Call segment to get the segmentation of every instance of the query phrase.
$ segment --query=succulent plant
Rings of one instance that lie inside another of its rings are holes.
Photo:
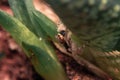
[[[0,10],[0,23],[6,31],[8,31],[11,35],[22,48],[27,56],[29,58],[33,65],[36,71],[46,80],[68,80],[68,79],[61,65],[58,60],[54,50],[49,41],[49,39],[55,40],[55,35],[57,35],[57,31],[56,26],[53,22],[40,12],[39,12],[34,8],[32,0],[8,0],[11,8],[14,14],[14,16],[11,16],[4,12],[5,11]],[[47,31],[48,29],[49,31],[49,32]]]
[[[59,16],[68,29],[64,30],[66,33],[67,37],[65,36],[66,40],[66,44],[68,40],[69,42],[69,44],[68,45],[70,49],[69,50],[71,51],[72,57],[76,59],[76,61],[79,60],[78,62],[82,64],[88,68],[93,72],[100,76],[99,71],[97,73],[97,69],[96,68],[92,68],[93,66],[94,65],[98,68],[109,75],[109,78],[106,79],[110,80],[112,79],[115,80],[120,80],[120,37],[120,1],[118,0],[75,0],[46,0],[51,6]],[[88,61],[93,64],[93,65],[91,65],[86,62],[82,62],[82,58]],[[71,30],[72,34],[71,35],[67,35],[70,33]],[[57,30],[60,32],[63,30]],[[70,31],[67,30],[69,29]]]

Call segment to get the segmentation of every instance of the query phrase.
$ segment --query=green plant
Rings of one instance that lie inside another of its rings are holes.
[[[58,48],[65,53],[70,56],[74,59],[80,64],[87,68],[94,73],[100,77],[106,80],[110,80],[114,79],[116,80],[120,80],[120,64],[119,66],[120,60],[120,51],[119,53],[120,48],[119,43],[120,45],[120,39],[119,35],[120,35],[119,31],[120,31],[119,23],[120,19],[119,18],[119,6],[118,4],[119,0],[112,1],[104,2],[103,0],[96,0],[96,2],[96,4],[94,0],[58,0],[45,0],[51,4],[58,14],[62,19],[70,30],[68,29],[62,30],[58,30],[55,24],[45,16],[39,12],[35,10],[31,0],[9,0],[9,3],[13,11],[14,15],[14,17],[10,16],[4,12],[0,10],[0,23],[13,37],[23,49],[28,57],[29,57],[35,68],[37,72],[41,75],[47,80],[68,80],[61,66],[56,57],[54,50],[49,42],[49,40],[53,41]],[[59,33],[56,31],[60,32],[59,34],[64,38],[63,40],[65,44],[61,43],[57,42],[55,36]],[[61,33],[61,31],[65,32],[65,35]],[[101,3],[100,5],[97,1]],[[117,15],[118,17],[115,16]],[[57,45],[56,42],[58,43]]]
[[[66,25],[72,32],[71,36],[67,30],[68,29],[65,30],[67,38],[66,36],[66,42],[70,41],[68,45],[70,49],[71,47],[71,55],[79,64],[83,65],[93,72],[99,76],[104,77],[108,75],[108,76],[109,77],[104,80],[109,80],[113,79],[116,80],[120,80],[120,37],[120,0],[113,0],[115,1],[109,0],[46,0],[52,7],[55,11],[60,17]],[[88,61],[94,65],[89,64],[87,61]],[[70,54],[70,53],[66,53],[69,54]]]
[[[57,31],[56,26],[52,21],[42,14],[36,10],[35,9],[33,5],[32,0],[9,0],[9,2],[10,6],[13,11],[14,15],[14,17],[9,15],[0,9],[0,23],[6,31],[8,31],[11,35],[16,41],[23,49],[25,53],[31,61],[34,67],[39,74],[46,80],[68,80],[62,67],[57,58],[54,50],[50,44],[49,39],[55,40],[55,35],[57,35]]]

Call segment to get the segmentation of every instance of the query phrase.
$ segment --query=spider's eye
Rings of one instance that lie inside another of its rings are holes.
[[[61,35],[65,36],[66,33],[65,30],[63,30],[59,32]]]

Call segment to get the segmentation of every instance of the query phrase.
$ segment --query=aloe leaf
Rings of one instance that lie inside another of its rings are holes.
[[[33,24],[31,20],[32,20],[30,16],[31,13],[32,15],[32,10],[33,12],[34,8],[32,4],[32,0],[8,0],[11,8],[13,12],[15,17],[19,19],[20,21],[26,25],[27,25],[27,28],[28,26],[30,30],[34,32],[35,32],[35,30]],[[27,4],[29,5],[26,5]]]
[[[33,12],[33,20],[40,25],[40,26],[47,34],[49,36],[54,40],[55,40],[55,36],[57,35],[57,26],[54,24],[56,23],[54,23],[44,15],[41,13],[37,11]]]
[[[52,24],[54,23],[45,16],[46,15],[40,14],[41,19],[40,17],[40,21],[37,21],[36,18],[35,18],[33,13],[36,11],[37,12],[34,8],[32,1],[33,0],[18,0],[12,1],[14,0],[9,0],[9,3],[14,13],[15,17],[19,19],[23,23],[33,32],[34,32],[35,35],[41,39],[47,40],[46,39],[46,38],[48,39],[50,37],[53,39],[57,33],[56,27],[55,24]],[[48,42],[45,43],[48,45],[45,45],[49,47],[46,49],[45,47],[44,49],[45,51],[49,49],[48,48],[51,50],[49,52],[53,50],[51,49],[50,48],[51,47]],[[47,53],[50,55],[54,55],[55,52],[52,52],[52,54]],[[48,33],[45,29],[44,28],[48,29]],[[49,22],[49,25],[45,25],[43,24],[48,24]],[[54,30],[53,28],[54,26]],[[52,30],[52,34],[51,32]],[[56,57],[55,55],[54,57]]]
[[[33,8],[32,0],[13,0],[15,1],[11,0],[8,0],[11,8],[13,12],[15,17],[19,19],[22,23],[26,25],[26,27],[27,27],[39,37],[44,37],[45,36],[45,32],[40,28],[35,28],[39,26],[37,25],[33,25],[35,24],[31,21],[33,21],[31,16],[33,12],[34,10],[35,12],[34,6]]]
[[[15,17],[16,17],[25,24],[25,25],[39,37],[41,37],[45,38],[49,36],[50,37],[53,39],[54,39],[56,34],[57,34],[57,29],[55,28],[57,28],[55,24],[56,23],[54,23],[44,15],[41,13],[37,11],[36,11],[33,5],[32,0],[16,0],[12,1],[14,0],[9,0],[9,3],[14,13]],[[31,29],[32,27],[32,30]]]
[[[28,57],[29,57],[33,65],[38,73],[44,78],[46,79],[44,80],[67,80],[67,79],[63,70],[60,64],[57,59],[54,51],[51,47],[47,45],[45,41],[43,39],[39,40],[37,36],[33,33],[23,24],[18,20],[15,18],[11,16],[0,10],[0,23],[5,29],[6,30],[7,30],[18,43],[23,49]]]
[[[41,75],[45,75],[45,79],[48,80],[67,80],[66,76],[64,75],[66,74],[60,74],[60,73],[64,73],[62,69],[60,64],[55,61],[57,60],[54,60],[54,56],[51,55],[54,53],[50,53],[52,54],[49,53],[51,56],[47,56],[49,55],[44,53],[46,52],[42,50],[38,47],[31,45],[28,44],[23,42],[24,43],[22,43],[24,48],[28,50],[31,55],[31,57],[30,57],[33,64],[33,65],[37,65],[35,67],[36,71],[40,71],[38,72],[43,74]],[[47,50],[51,52],[51,48],[50,47],[45,49],[47,49]],[[42,61],[40,63],[40,65],[38,61]],[[44,59],[46,56],[46,60]],[[60,78],[62,79],[58,79],[58,77]],[[58,72],[59,71],[59,74]],[[54,73],[51,73],[52,72]]]

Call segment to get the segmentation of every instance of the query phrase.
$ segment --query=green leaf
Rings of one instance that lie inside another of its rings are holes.
[[[16,0],[12,1],[14,0],[9,0],[10,5],[14,13],[15,17],[19,19],[23,23],[33,32],[39,37],[45,38],[48,37],[46,38],[51,37],[53,39],[55,39],[55,35],[57,34],[57,29],[55,28],[57,28],[55,24],[56,23],[54,23],[44,15],[41,13],[35,10],[35,8],[34,8],[32,0]]]
[[[33,8],[32,0],[8,0],[11,8],[15,17],[17,18],[28,27],[29,27],[30,30],[34,32],[35,31],[34,28],[31,17],[29,16],[33,13],[31,12],[34,11],[34,6]],[[26,4],[27,4],[27,5],[26,6]]]
[[[47,33],[47,36],[51,37],[54,41],[55,39],[56,34],[57,36],[57,26],[54,24],[56,23],[54,23],[49,19],[41,13],[37,11],[33,12],[33,18],[35,22],[39,24],[42,29]]]
[[[36,71],[39,71],[40,75],[42,72],[42,75],[46,75],[43,77],[47,80],[67,80],[67,79],[62,69],[60,64],[57,62],[56,61],[54,58],[56,58],[52,55],[54,52],[55,51],[51,51],[51,48],[45,47],[48,52],[49,50],[49,55],[51,56],[48,56],[48,54],[44,54],[47,52],[40,49],[41,48],[31,45],[28,44],[23,42],[24,43],[22,43],[24,48],[28,50],[31,55],[31,57],[30,58],[33,64],[33,65],[37,65],[35,67]]]
[[[101,0],[46,0],[47,2],[51,4],[52,7],[60,17],[67,26],[76,37],[78,38],[77,41],[72,37],[71,36],[71,41],[72,39],[73,43],[80,43],[79,45],[77,44],[76,45],[79,46],[80,50],[80,54],[76,54],[75,56],[80,56],[85,59],[92,63],[110,75],[113,79],[118,80],[120,80],[120,39],[120,8],[119,10],[120,4],[120,0],[113,0],[115,1],[109,0],[105,1],[105,2]],[[82,44],[86,46],[83,48],[82,48]],[[77,53],[79,53],[77,49],[76,51]],[[74,45],[72,46],[73,48],[74,46]],[[71,53],[74,53],[75,51],[74,52]],[[93,71],[94,73],[94,70]]]
[[[13,12],[15,17],[19,19],[22,23],[26,25],[26,27],[27,27],[39,37],[42,36],[40,37],[44,37],[45,34],[43,30],[41,28],[37,28],[40,26],[34,24],[32,21],[35,21],[31,19],[33,18],[31,16],[32,14],[35,10],[33,5],[32,0],[13,0],[15,1],[11,0],[8,0],[11,8]],[[44,36],[43,34],[44,33]]]
[[[52,47],[50,47],[41,37],[41,40],[39,40],[37,36],[33,33],[23,24],[18,20],[15,18],[11,16],[0,10],[0,23],[4,28],[4,29],[8,31],[17,42],[23,49],[28,57],[30,58],[33,65],[38,73],[44,78],[46,79],[44,80],[67,80],[67,79],[63,70],[58,60]]]

